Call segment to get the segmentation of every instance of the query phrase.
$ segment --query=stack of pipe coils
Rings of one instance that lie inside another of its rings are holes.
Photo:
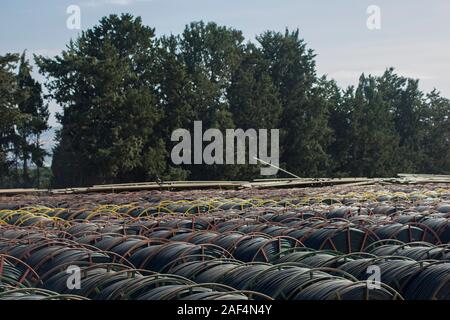
[[[360,187],[339,188],[226,191],[208,190],[181,192],[146,191],[109,194],[59,195],[35,197],[12,197],[0,206],[0,299],[34,299],[38,300],[75,299],[167,299],[308,300],[396,300],[450,299],[450,190],[441,186],[429,185],[425,188],[392,185],[387,187],[375,186],[365,190]],[[77,270],[82,286],[68,285],[74,276],[68,270]],[[374,277],[374,271],[378,270],[378,277]]]

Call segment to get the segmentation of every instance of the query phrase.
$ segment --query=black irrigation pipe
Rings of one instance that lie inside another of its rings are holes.
[[[89,300],[86,298],[81,296],[73,295],[65,295],[39,288],[21,288],[8,290],[1,292],[0,290],[0,300]]]
[[[371,250],[370,253],[380,256],[386,256],[390,255],[403,256],[411,258],[417,261],[430,260],[450,260],[450,245],[444,245],[436,246],[426,242],[413,242],[411,243],[402,244],[396,245],[390,244],[377,247]]]
[[[146,196],[129,205],[122,206],[126,201],[112,202],[112,206],[98,207],[98,203],[109,204],[110,199],[95,198],[91,203],[73,205],[70,201],[57,204],[65,207],[48,209],[39,207],[16,209],[0,212],[4,224],[0,225],[0,291],[4,298],[33,299],[166,299],[351,299],[449,299],[450,248],[447,243],[450,237],[450,207],[441,201],[445,195],[392,195],[365,198],[356,195],[346,198],[323,196],[295,199],[246,199],[175,201],[159,204],[151,197]],[[81,289],[74,291],[67,288],[67,267],[74,264],[81,268],[83,285]],[[378,266],[381,271],[381,282],[377,289],[368,289],[369,266]]]
[[[263,272],[271,267],[271,264],[262,263],[249,263],[240,265],[230,269],[225,272],[217,279],[218,283],[222,283],[230,286],[237,289],[242,290],[247,290],[254,277]]]
[[[170,243],[142,248],[134,252],[129,258],[132,263],[138,268],[161,272],[166,266],[179,257],[189,257],[193,259],[200,260],[202,255],[211,256],[219,258],[232,258],[232,255],[223,248],[213,244],[203,244],[199,245],[183,242],[170,242]]]
[[[425,265],[411,275],[402,288],[405,298],[409,300],[450,300],[450,275],[449,271],[450,267],[450,262],[443,262],[436,262]]]

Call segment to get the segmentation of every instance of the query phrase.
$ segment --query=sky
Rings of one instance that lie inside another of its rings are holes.
[[[316,54],[317,73],[335,79],[341,87],[356,84],[361,73],[380,75],[387,67],[394,67],[399,74],[420,79],[421,89],[427,92],[436,87],[445,96],[450,98],[450,0],[444,0],[285,0],[78,0],[0,0],[0,54],[27,51],[30,56],[34,53],[49,56],[58,55],[71,38],[76,38],[80,31],[67,28],[66,22],[70,15],[66,9],[72,4],[80,7],[81,30],[93,27],[104,15],[126,13],[142,17],[143,23],[155,28],[157,35],[180,33],[189,22],[202,20],[206,22],[211,21],[241,30],[247,40],[254,40],[256,36],[267,30],[284,31],[286,27],[300,30],[300,35]],[[373,21],[373,11],[368,12],[368,7],[374,5],[379,8],[379,28],[368,29],[367,20]],[[50,123],[54,127],[58,126],[53,114],[61,110],[56,103],[50,102],[51,115]],[[49,131],[45,144],[52,146],[53,131]],[[33,74],[40,81],[44,80],[35,69]]]

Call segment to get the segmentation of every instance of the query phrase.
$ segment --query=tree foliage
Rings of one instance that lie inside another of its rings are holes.
[[[248,179],[260,177],[258,167],[250,165],[174,165],[170,158],[170,151],[175,143],[170,140],[171,134],[177,128],[192,130],[194,121],[202,121],[204,130],[214,127],[223,131],[228,128],[280,129],[281,167],[301,176],[392,176],[400,172],[437,173],[450,174],[450,102],[436,90],[426,94],[420,90],[419,80],[403,77],[390,68],[380,76],[362,74],[357,85],[342,89],[331,79],[317,75],[314,53],[300,36],[299,30],[267,31],[256,37],[256,41],[245,41],[241,31],[212,23],[194,22],[187,25],[181,34],[156,37],[155,30],[144,25],[139,17],[124,14],[105,17],[94,27],[81,33],[60,55],[50,58],[36,55],[35,60],[41,72],[47,79],[45,84],[51,98],[63,108],[58,118],[61,125],[53,153],[52,169],[54,186],[70,186],[133,181],[175,179]],[[29,162],[42,167],[44,153],[39,144],[40,134],[47,129],[48,112],[42,98],[40,84],[30,77],[30,66],[23,56],[7,55],[0,57],[0,143],[1,147],[0,160],[2,176],[14,174],[14,164],[21,163],[20,178],[26,185],[30,181]]]
[[[56,185],[82,185],[134,180],[144,178],[154,178],[165,170],[164,158],[165,154],[164,144],[158,133],[153,130],[162,117],[162,111],[157,106],[154,69],[155,65],[155,47],[154,30],[141,24],[141,18],[134,18],[130,15],[112,15],[102,19],[98,25],[82,34],[76,41],[71,42],[63,53],[53,59],[38,57],[37,61],[41,72],[53,78],[48,84],[52,98],[64,108],[59,117],[62,127],[58,134],[58,144],[54,151],[53,173]]]
[[[31,75],[32,68],[24,53],[20,57],[15,53],[0,57],[0,111],[2,115],[0,119],[0,185],[8,187],[12,186],[23,187],[40,186],[40,170],[44,165],[44,159],[47,153],[42,146],[40,137],[48,128],[48,119],[49,115],[48,108],[43,99],[41,86]]]

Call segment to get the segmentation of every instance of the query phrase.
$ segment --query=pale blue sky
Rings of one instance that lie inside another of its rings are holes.
[[[392,66],[402,75],[421,79],[422,90],[430,91],[435,87],[450,98],[450,0],[416,0],[244,0],[38,0],[0,0],[0,54],[28,49],[30,53],[57,55],[69,40],[77,36],[78,32],[66,28],[67,6],[75,4],[81,7],[81,26],[83,30],[94,25],[103,16],[113,13],[128,12],[142,17],[144,23],[156,28],[157,34],[180,33],[188,22],[202,20],[215,22],[242,30],[248,40],[267,30],[283,31],[285,27],[300,29],[301,36],[316,53],[317,69],[319,74],[326,74],[337,81],[342,87],[355,83],[362,72],[380,74],[386,68]],[[367,15],[366,10],[369,5],[378,5],[381,9],[381,30],[369,30],[366,26]],[[59,109],[53,102],[50,107],[53,113]]]

